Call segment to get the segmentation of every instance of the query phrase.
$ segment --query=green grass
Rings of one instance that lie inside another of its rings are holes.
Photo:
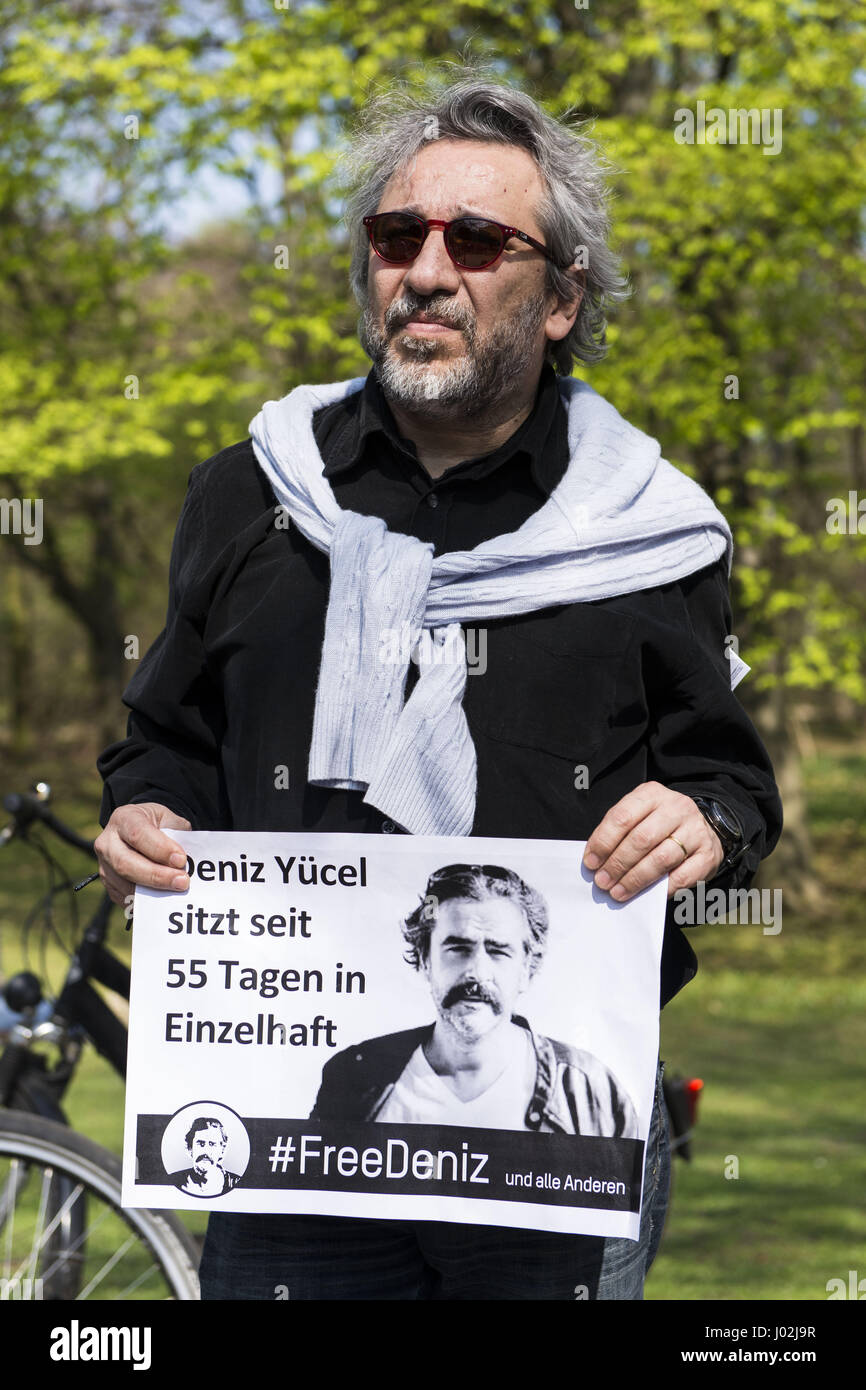
[[[759,926],[703,926],[690,933],[701,964],[698,976],[663,1012],[662,1053],[670,1068],[701,1076],[705,1083],[692,1164],[676,1161],[673,1200],[661,1252],[647,1283],[647,1300],[825,1300],[827,1281],[856,1269],[866,1276],[866,1207],[864,1203],[863,1154],[866,1137],[866,952],[862,880],[866,857],[866,753],[826,742],[805,767],[815,852],[814,871],[824,891],[821,910],[805,918],[785,910],[780,934],[765,937]],[[108,1147],[121,1152],[123,1086],[105,1062],[88,1052],[66,1105],[72,1125]],[[33,884],[40,881],[37,859],[12,846],[0,858],[0,965],[7,975],[21,962],[20,934],[15,927],[33,900]],[[62,793],[55,800],[60,814],[87,833],[95,833],[94,800]],[[65,850],[62,855],[76,877],[87,873],[86,861]],[[52,979],[62,975],[62,954],[54,947],[48,955]],[[204,1231],[205,1213],[182,1214],[192,1229]],[[114,946],[125,953],[129,940],[118,927]],[[94,906],[99,890],[95,886],[81,893]]]
[[[674,1195],[660,1255],[647,1283],[648,1300],[825,1300],[827,1281],[856,1269],[866,1275],[866,1213],[863,1154],[866,1137],[866,954],[862,880],[866,857],[866,756],[849,748],[825,748],[805,765],[810,824],[815,846],[814,870],[823,892],[822,908],[808,917],[784,913],[779,936],[764,936],[759,926],[707,926],[695,928],[691,939],[700,959],[699,975],[662,1015],[662,1055],[677,1067],[704,1079],[693,1163],[676,1162]]]

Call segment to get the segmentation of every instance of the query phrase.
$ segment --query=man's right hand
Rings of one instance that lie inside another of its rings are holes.
[[[191,830],[191,823],[159,803],[142,803],[118,807],[93,845],[99,862],[99,875],[112,901],[121,906],[127,906],[136,885],[184,892],[189,886],[189,878],[185,870],[187,856],[174,840],[162,833],[162,829]]]

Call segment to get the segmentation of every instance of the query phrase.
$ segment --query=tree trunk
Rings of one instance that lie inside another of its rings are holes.
[[[3,608],[0,625],[8,675],[9,749],[10,756],[15,759],[25,759],[32,750],[32,734],[29,723],[32,681],[32,668],[31,633],[27,621],[23,591],[23,576],[19,567],[8,561],[4,567]]]
[[[798,912],[816,909],[821,901],[821,890],[813,865],[814,852],[808,825],[805,790],[802,775],[797,727],[791,692],[780,686],[751,699],[748,711],[762,737],[773,765],[784,812],[784,829],[775,850],[760,866],[754,886],[781,889],[783,893],[783,910]]]

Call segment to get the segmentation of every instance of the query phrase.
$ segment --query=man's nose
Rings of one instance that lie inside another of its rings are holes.
[[[456,294],[460,286],[460,275],[445,249],[443,229],[433,228],[428,232],[419,254],[406,270],[403,278],[404,286],[420,296],[429,297],[438,291]]]

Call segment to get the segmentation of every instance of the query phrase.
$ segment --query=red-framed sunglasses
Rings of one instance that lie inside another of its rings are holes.
[[[516,237],[541,252],[549,259],[554,260],[552,253],[542,244],[521,230],[492,220],[475,216],[463,216],[449,222],[438,219],[424,219],[408,212],[385,212],[364,217],[363,221],[375,254],[388,264],[399,265],[409,264],[417,258],[431,229],[442,229],[446,251],[454,264],[462,270],[480,270],[492,266],[502,253],[509,238]]]

